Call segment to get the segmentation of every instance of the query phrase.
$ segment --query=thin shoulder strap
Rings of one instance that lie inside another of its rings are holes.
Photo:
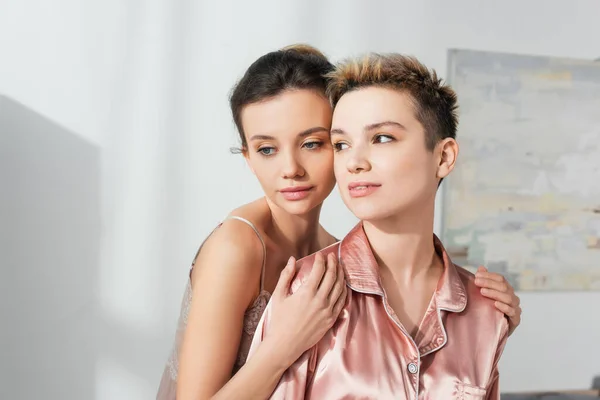
[[[260,279],[260,291],[262,292],[264,288],[264,280],[266,265],[266,245],[259,231],[253,223],[246,219],[238,216],[228,216],[223,222],[228,219],[234,219],[245,223],[252,228],[258,237],[262,245],[263,249],[263,260]]]

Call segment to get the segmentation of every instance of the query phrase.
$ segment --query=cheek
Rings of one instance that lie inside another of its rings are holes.
[[[273,185],[276,181],[275,176],[277,175],[278,169],[277,163],[272,160],[254,159],[250,160],[249,164],[253,170],[256,177],[260,181],[261,186],[266,187]]]
[[[397,183],[397,190],[413,192],[420,192],[425,187],[429,185],[430,180],[435,178],[435,171],[432,171],[431,165],[430,156],[420,153],[416,153],[411,156],[404,157],[400,157],[392,161],[393,165],[388,165],[386,169]]]

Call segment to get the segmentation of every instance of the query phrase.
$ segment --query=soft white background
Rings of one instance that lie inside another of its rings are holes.
[[[10,112],[8,124],[26,124],[17,137],[0,131],[0,212],[0,399],[60,399],[137,400],[153,398],[170,347],[188,267],[199,242],[229,210],[260,195],[260,190],[239,156],[229,155],[229,147],[238,144],[226,101],[229,89],[250,63],[261,54],[294,42],[307,42],[323,49],[333,60],[370,50],[410,52],[445,76],[447,49],[452,47],[592,59],[600,56],[600,2],[594,0],[480,1],[471,0],[447,1],[204,1],[134,0],[74,1],[0,0],[0,96],[0,107]],[[503,391],[587,388],[594,374],[600,374],[600,293],[521,293],[524,311],[522,325],[510,340],[500,365]],[[323,221],[334,234],[343,235],[355,222],[335,193],[326,204]]]

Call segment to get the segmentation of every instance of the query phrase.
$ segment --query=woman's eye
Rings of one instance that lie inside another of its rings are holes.
[[[274,154],[275,153],[275,149],[272,147],[264,147],[259,149],[258,148],[258,152],[266,156],[270,156]]]
[[[375,143],[385,143],[390,142],[394,140],[395,139],[390,136],[386,135],[377,135],[375,138]]]
[[[313,150],[318,148],[322,146],[321,142],[313,141],[315,142],[308,142],[303,145],[306,148],[310,150]]]
[[[345,143],[342,142],[338,142],[333,144],[334,150],[337,151],[345,150],[349,146]]]

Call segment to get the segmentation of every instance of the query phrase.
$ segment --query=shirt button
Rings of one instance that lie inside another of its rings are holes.
[[[408,371],[412,374],[416,374],[418,370],[418,368],[416,364],[411,362],[411,363],[408,364]]]

